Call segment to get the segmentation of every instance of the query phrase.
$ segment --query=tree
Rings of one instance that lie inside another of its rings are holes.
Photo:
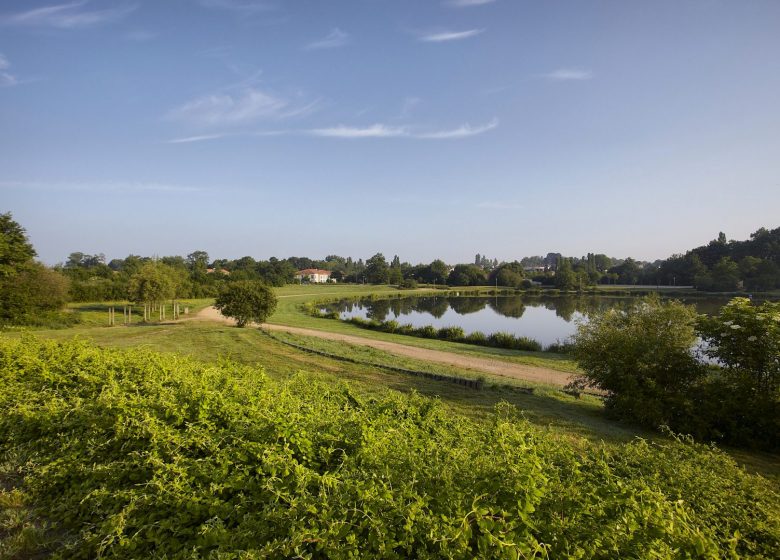
[[[136,302],[154,306],[158,305],[167,299],[172,298],[176,293],[176,282],[174,278],[174,272],[168,266],[152,262],[143,265],[130,279],[128,290],[128,296],[130,300]]]
[[[367,282],[375,284],[384,284],[388,283],[389,269],[386,259],[382,253],[377,253],[366,262],[365,277]]]
[[[488,284],[515,288],[518,288],[522,286],[524,278],[524,271],[521,264],[516,261],[515,262],[503,264],[492,270],[488,277]]]
[[[25,323],[34,322],[38,314],[42,312],[56,311],[62,308],[68,300],[70,283],[65,276],[40,264],[31,261],[27,266],[16,275],[0,279],[0,320]]]
[[[276,310],[277,300],[271,288],[260,282],[254,281],[237,281],[226,284],[220,291],[216,299],[215,306],[223,315],[236,319],[238,327],[242,328],[251,322],[262,323]]]
[[[483,268],[472,264],[457,264],[447,278],[447,284],[453,286],[477,286],[486,285],[487,281],[487,276]]]
[[[0,215],[0,278],[18,274],[22,269],[30,264],[36,255],[35,251],[28,239],[25,230],[21,225],[14,221],[10,212]]]
[[[740,273],[738,265],[730,257],[722,257],[711,270],[711,278],[712,282],[711,289],[714,291],[733,291],[738,289],[740,278]]]
[[[697,317],[694,307],[676,301],[662,302],[657,295],[646,297],[623,310],[613,308],[590,316],[588,322],[579,324],[574,340],[574,354],[583,373],[581,383],[601,389],[607,393],[606,405],[610,411],[619,417],[653,427],[663,424],[674,425],[674,417],[686,408],[685,402],[687,389],[703,376],[704,370],[691,351],[697,339],[694,328]]]
[[[58,310],[67,302],[69,291],[69,281],[64,276],[34,261],[36,253],[21,225],[14,221],[10,213],[0,214],[0,320],[5,322],[26,323],[35,322],[39,313]]]
[[[575,290],[578,286],[578,279],[576,273],[573,271],[570,260],[562,257],[559,261],[555,276],[555,286],[561,290]]]

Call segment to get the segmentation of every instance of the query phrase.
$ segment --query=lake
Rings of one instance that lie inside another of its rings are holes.
[[[460,326],[467,334],[478,331],[488,334],[496,332],[505,332],[534,339],[544,346],[569,338],[576,330],[577,321],[587,320],[587,315],[596,311],[616,307],[623,307],[637,299],[636,297],[584,296],[506,296],[484,297],[427,296],[379,300],[365,299],[357,301],[344,300],[323,306],[324,311],[338,311],[342,319],[357,317],[381,321],[394,320],[401,324],[411,324],[416,327],[431,325],[437,328],[449,326]],[[730,299],[719,297],[697,297],[685,302],[695,305],[699,313],[710,314],[716,313]]]

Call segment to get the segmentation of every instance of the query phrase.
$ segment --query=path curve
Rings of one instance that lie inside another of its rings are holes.
[[[456,353],[410,346],[398,343],[312,329],[265,323],[259,326],[269,330],[339,341],[357,345],[367,346],[401,356],[467,369],[476,370],[494,375],[560,386],[564,386],[571,381],[571,374],[548,368],[513,363],[485,358],[467,356]],[[195,320],[213,321],[235,325],[235,321],[222,315],[215,307],[207,307],[195,315]]]

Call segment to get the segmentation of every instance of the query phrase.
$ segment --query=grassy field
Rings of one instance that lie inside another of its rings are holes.
[[[377,340],[384,340],[417,347],[452,352],[470,356],[487,357],[504,361],[554,369],[566,372],[577,372],[576,364],[568,357],[560,354],[539,352],[527,352],[484,347],[438,340],[384,333],[361,328],[351,324],[331,319],[312,317],[301,310],[301,305],[307,302],[374,295],[386,297],[402,297],[430,293],[442,294],[448,292],[440,290],[400,290],[390,287],[362,287],[339,285],[303,286],[289,286],[276,289],[279,300],[277,311],[268,319],[270,323],[339,333]],[[475,293],[486,288],[459,288],[448,291],[452,293]]]
[[[263,366],[272,378],[285,379],[300,371],[318,373],[331,380],[349,380],[362,395],[381,394],[389,389],[438,397],[453,413],[479,418],[489,415],[497,403],[507,401],[517,406],[529,421],[571,441],[603,441],[608,445],[619,445],[635,437],[663,440],[662,436],[609,420],[604,416],[600,399],[586,395],[577,399],[553,387],[494,377],[475,371],[444,366],[398,356],[378,350],[315,338],[279,333],[270,336],[257,329],[243,329],[202,321],[186,321],[107,327],[107,304],[84,304],[75,306],[73,311],[80,314],[81,324],[71,329],[33,331],[36,335],[57,340],[79,338],[93,341],[100,346],[125,348],[136,347],[191,356],[205,362],[232,361]],[[338,321],[308,317],[297,308],[307,300],[329,297],[349,297],[374,293],[392,295],[400,292],[391,288],[340,286],[292,286],[279,290],[279,309],[270,321],[278,323],[396,341],[405,344],[491,357],[571,371],[575,369],[574,363],[565,357],[542,353],[527,353],[487,348],[366,331]],[[484,390],[474,390],[449,383],[389,371],[382,366],[395,367],[472,378],[483,375],[487,382]],[[777,456],[736,450],[728,450],[736,459],[754,471],[763,473],[777,480],[780,475],[780,461]],[[331,354],[359,360],[361,365],[325,357],[291,347],[288,343]],[[211,300],[192,300],[187,302],[192,314],[211,304]],[[534,387],[534,394],[527,394],[518,387]],[[21,332],[14,330],[0,336],[22,336]]]
[[[507,401],[517,406],[529,421],[569,440],[605,441],[607,445],[619,445],[637,436],[650,439],[664,439],[656,434],[608,420],[598,398],[585,395],[577,399],[553,387],[491,376],[477,371],[435,364],[403,357],[370,348],[315,338],[276,332],[271,336],[257,329],[241,329],[209,322],[184,320],[164,323],[141,323],[137,310],[133,325],[108,327],[108,307],[113,305],[118,309],[117,321],[121,323],[123,302],[72,304],[71,312],[78,314],[81,323],[70,329],[51,330],[35,329],[36,335],[57,340],[77,338],[93,341],[100,346],[125,348],[138,347],[169,353],[179,353],[207,362],[226,360],[263,366],[271,377],[284,379],[300,371],[320,373],[333,380],[349,380],[363,394],[379,394],[391,389],[437,397],[455,413],[478,418],[488,416],[498,402]],[[269,322],[286,325],[335,332],[373,339],[387,340],[413,346],[551,368],[567,372],[576,371],[576,364],[566,356],[542,352],[521,352],[382,333],[359,328],[339,321],[312,317],[301,311],[300,305],[308,301],[375,295],[386,297],[405,296],[430,290],[402,291],[384,286],[303,285],[278,288],[279,306]],[[773,455],[729,449],[732,455],[751,469],[777,479],[780,475],[780,459]],[[466,388],[450,383],[388,371],[384,366],[469,378],[484,376],[486,383],[484,390]],[[211,299],[181,301],[183,307],[189,307],[190,317],[213,303]],[[325,357],[293,348],[289,343],[317,351],[358,360],[359,364]],[[21,331],[15,329],[0,336],[21,336]],[[533,386],[534,394],[528,394],[521,389]]]

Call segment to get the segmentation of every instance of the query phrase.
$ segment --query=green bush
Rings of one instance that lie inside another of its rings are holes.
[[[583,372],[583,382],[607,392],[606,408],[615,415],[654,428],[664,425],[676,427],[675,417],[692,405],[688,401],[689,390],[704,376],[704,369],[697,361],[692,351],[696,338],[694,327],[697,315],[694,308],[676,301],[662,302],[658,296],[648,296],[621,309],[611,309],[591,315],[588,322],[580,324],[574,337],[574,354]]]
[[[780,546],[780,497],[764,478],[748,475],[723,453],[678,439],[656,446],[642,440],[612,448],[558,439],[526,422],[515,409],[504,403],[485,421],[459,416],[435,400],[388,391],[365,399],[347,386],[302,373],[284,382],[271,381],[258,369],[234,365],[207,365],[174,355],[100,349],[76,342],[62,343],[0,339],[0,455],[6,472],[21,472],[14,490],[0,490],[1,498],[20,492],[38,524],[51,523],[46,537],[36,542],[44,549],[23,555],[38,558],[48,551],[62,558],[496,558],[774,558]],[[13,535],[1,532],[2,543]]]
[[[454,326],[450,326],[448,327],[444,327],[438,330],[437,337],[440,339],[450,341],[458,341],[462,340],[465,336],[464,330],[460,327]]]
[[[229,282],[220,290],[215,302],[215,306],[223,315],[236,319],[237,327],[243,327],[252,322],[262,323],[276,310],[277,300],[273,290],[261,282],[248,280]]]
[[[465,336],[464,342],[476,345],[487,346],[488,339],[486,335],[480,331],[475,331]]]
[[[393,320],[389,320],[384,322],[380,324],[379,329],[384,332],[391,333],[395,333],[398,329],[400,325],[397,321]]]
[[[438,332],[436,328],[430,325],[426,325],[428,326],[419,327],[415,330],[416,336],[424,338],[437,338]]]
[[[488,345],[499,348],[511,349],[525,351],[541,351],[542,349],[541,344],[537,341],[524,337],[517,337],[511,333],[501,332],[498,332],[488,335]]]

